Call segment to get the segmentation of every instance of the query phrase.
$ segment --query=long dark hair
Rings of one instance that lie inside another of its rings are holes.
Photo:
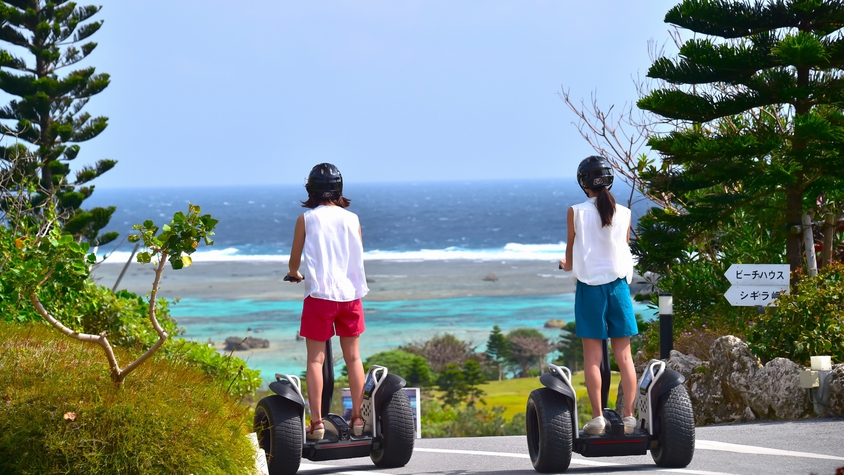
[[[303,207],[313,209],[321,205],[327,204],[331,203],[342,208],[346,208],[350,206],[351,200],[347,198],[342,196],[342,195],[335,199],[327,199],[320,197],[318,197],[313,194],[309,194],[308,200],[301,202]]]
[[[612,219],[616,210],[616,202],[614,197],[610,191],[608,190],[606,186],[602,186],[592,190],[596,192],[596,206],[601,217],[602,227],[610,226],[612,223]]]

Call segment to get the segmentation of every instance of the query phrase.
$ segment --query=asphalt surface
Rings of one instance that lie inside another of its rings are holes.
[[[814,419],[792,422],[770,422],[730,424],[696,428],[696,447],[693,461],[685,469],[665,469],[657,467],[649,454],[643,456],[586,458],[574,453],[569,469],[565,472],[570,474],[655,473],[762,475],[782,474],[835,475],[837,469],[844,466],[844,419]],[[375,467],[368,458],[360,458],[322,462],[302,461],[299,474],[415,474],[434,475],[503,474],[522,475],[535,474],[528,455],[526,438],[522,436],[439,439],[417,439],[411,461],[403,468],[386,470]]]

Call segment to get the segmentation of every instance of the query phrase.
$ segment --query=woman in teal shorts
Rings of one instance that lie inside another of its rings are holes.
[[[580,163],[577,174],[578,182],[588,197],[587,201],[570,207],[567,213],[568,238],[565,258],[560,261],[560,267],[566,271],[571,271],[576,282],[575,309],[576,336],[583,340],[585,381],[592,408],[592,420],[582,428],[588,435],[602,435],[606,430],[607,422],[602,414],[600,365],[603,357],[602,340],[610,339],[615,358],[621,373],[624,406],[622,417],[626,434],[632,433],[636,425],[633,409],[635,399],[636,377],[630,346],[630,337],[638,333],[630,295],[629,284],[632,278],[633,264],[629,244],[631,213],[629,209],[616,203],[609,190],[613,182],[613,171],[608,161],[603,157],[589,156]]]

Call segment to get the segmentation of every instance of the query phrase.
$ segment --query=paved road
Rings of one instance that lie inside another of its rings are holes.
[[[771,475],[775,474],[834,475],[837,468],[844,467],[844,419],[813,419],[796,422],[772,422],[720,425],[697,428],[695,455],[690,465],[684,469],[662,469],[655,466],[650,456],[587,458],[575,454],[567,474],[652,473],[673,473],[711,475]],[[525,436],[445,439],[418,439],[412,459],[405,468],[389,470],[377,469],[368,458],[361,458],[315,463],[304,459],[299,474],[352,474],[487,475],[500,474],[523,475],[535,474],[528,456]]]

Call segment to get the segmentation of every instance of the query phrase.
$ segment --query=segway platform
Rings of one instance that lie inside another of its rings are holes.
[[[322,461],[369,456],[375,465],[382,468],[394,468],[406,465],[412,455],[415,437],[415,425],[409,399],[402,389],[406,384],[404,379],[388,372],[386,367],[373,365],[367,374],[364,389],[364,398],[361,415],[365,422],[363,435],[356,437],[348,423],[340,415],[328,413],[334,388],[333,368],[327,363],[324,367],[322,403],[323,423],[326,430],[323,439],[316,441],[306,440],[305,413],[305,400],[301,388],[301,381],[297,376],[277,373],[276,378],[268,387],[274,394],[261,399],[256,407],[253,424],[260,446],[266,453],[270,475],[292,475],[298,471],[302,458],[314,461]],[[330,339],[326,344],[326,361],[332,361]]]
[[[634,406],[637,420],[637,428],[630,434],[625,434],[621,416],[611,409],[603,409],[603,415],[609,424],[606,432],[599,436],[588,435],[579,430],[576,393],[571,383],[571,371],[567,368],[549,364],[549,372],[542,375],[540,381],[544,387],[533,391],[528,398],[526,417],[527,441],[532,464],[537,472],[563,472],[568,468],[573,452],[588,457],[643,455],[650,451],[657,466],[679,468],[687,466],[692,461],[695,441],[694,420],[691,402],[683,385],[684,377],[679,373],[665,367],[665,363],[659,360],[651,360],[639,382]],[[602,390],[602,403],[606,405],[609,387],[609,364],[602,366],[602,378],[606,383]]]

